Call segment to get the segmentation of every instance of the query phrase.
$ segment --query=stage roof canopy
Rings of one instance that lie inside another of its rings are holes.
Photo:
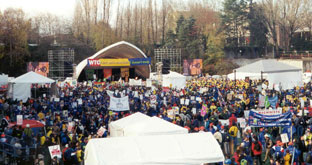
[[[99,51],[95,54],[90,57],[87,58],[82,61],[77,65],[75,74],[75,78],[78,78],[82,71],[87,65],[88,58],[89,59],[93,59],[110,58],[114,59],[125,58],[147,58],[147,56],[138,48],[132,44],[124,41],[121,41],[106,47]],[[149,65],[141,65],[139,66],[135,66],[135,72],[139,75],[145,78],[149,78],[150,70],[151,70]]]

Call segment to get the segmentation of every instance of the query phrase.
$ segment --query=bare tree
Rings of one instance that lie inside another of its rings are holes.
[[[130,27],[132,14],[131,11],[131,4],[129,0],[129,3],[127,7],[126,12],[125,14],[127,27],[126,32],[126,38],[129,39],[130,37],[130,31],[131,31]]]
[[[162,28],[161,26],[162,34],[162,44],[164,44],[165,40],[165,38],[166,24],[168,13],[168,5],[167,0],[162,0],[162,10],[161,8],[162,14],[162,20],[161,18],[162,22]]]
[[[274,0],[263,0],[261,3],[262,7],[264,11],[265,23],[269,31],[269,34],[272,39],[274,45],[274,49],[278,55],[279,47],[277,32],[277,28],[279,19],[278,15],[279,10],[278,3],[273,1]],[[275,54],[272,55],[275,56]]]
[[[92,5],[91,12],[92,10],[93,19],[95,26],[97,24],[97,20],[98,8],[98,0],[92,0]]]
[[[89,44],[90,39],[91,23],[91,19],[90,15],[91,9],[90,5],[89,0],[80,0],[82,7],[85,17],[86,26],[87,36],[86,41],[87,39],[87,44]]]
[[[118,35],[118,25],[120,14],[119,7],[120,9],[120,0],[118,0],[117,9],[116,15],[115,30],[115,37],[119,36]]]

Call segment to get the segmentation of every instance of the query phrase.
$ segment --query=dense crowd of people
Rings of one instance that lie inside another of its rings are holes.
[[[212,133],[220,145],[226,158],[224,164],[269,164],[289,164],[293,161],[297,164],[305,163],[312,164],[312,117],[312,109],[310,102],[312,86],[310,82],[302,87],[296,87],[291,90],[281,90],[267,89],[267,82],[219,79],[200,77],[188,81],[184,89],[139,86],[131,87],[125,83],[113,82],[100,82],[78,83],[75,87],[67,84],[58,87],[58,96],[43,96],[36,98],[30,98],[25,102],[10,99],[4,96],[0,98],[0,109],[3,115],[1,123],[1,136],[0,143],[7,143],[15,147],[17,155],[29,155],[30,159],[22,159],[18,161],[32,161],[36,164],[83,164],[84,153],[86,145],[91,138],[104,138],[109,137],[109,123],[137,112],[141,112],[150,116],[156,116],[186,128],[191,132],[207,131]],[[241,125],[239,118],[245,119],[244,111],[254,109],[265,109],[259,105],[259,95],[278,97],[277,104],[267,108],[282,108],[283,113],[289,111],[293,113],[292,126],[282,127],[263,127],[253,128],[247,125]],[[110,95],[117,97],[129,96],[129,102],[130,110],[120,112],[108,110]],[[9,123],[16,121],[16,115],[23,115],[23,119],[37,120],[45,124],[45,128],[30,129],[29,125],[24,128]],[[51,158],[48,147],[54,145],[61,145],[61,158],[55,157]],[[174,116],[169,116],[167,111],[177,106],[180,112]],[[287,133],[289,139],[287,143],[282,143],[281,133]],[[97,132],[102,126],[107,130],[101,136]],[[151,101],[151,96],[156,96],[156,100]],[[226,125],[219,120],[228,120]],[[27,148],[35,147],[35,150],[30,149],[27,154]],[[26,147],[25,151],[20,149]]]

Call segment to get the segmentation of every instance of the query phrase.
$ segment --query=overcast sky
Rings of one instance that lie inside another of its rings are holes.
[[[34,16],[40,13],[43,13],[48,12],[55,15],[69,19],[73,17],[75,6],[75,4],[77,0],[0,0],[0,10],[2,11],[9,7],[16,8],[20,8],[30,17]],[[223,0],[190,0],[193,1],[211,2],[215,3],[216,1],[221,2]],[[189,0],[167,0],[178,4],[188,1]],[[112,9],[117,8],[117,4],[118,0],[113,0]],[[120,0],[121,4],[127,6],[129,1],[129,0]],[[144,1],[147,2],[147,0],[130,0],[133,4],[135,1],[140,2]],[[111,15],[115,15],[114,11]],[[161,4],[161,2],[163,0],[159,0]],[[184,6],[188,3],[186,3],[182,6]],[[220,2],[219,5],[218,5],[220,8]]]

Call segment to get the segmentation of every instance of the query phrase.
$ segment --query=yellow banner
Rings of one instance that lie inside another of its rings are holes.
[[[128,59],[99,59],[100,63],[100,66],[130,66],[130,63]]]

